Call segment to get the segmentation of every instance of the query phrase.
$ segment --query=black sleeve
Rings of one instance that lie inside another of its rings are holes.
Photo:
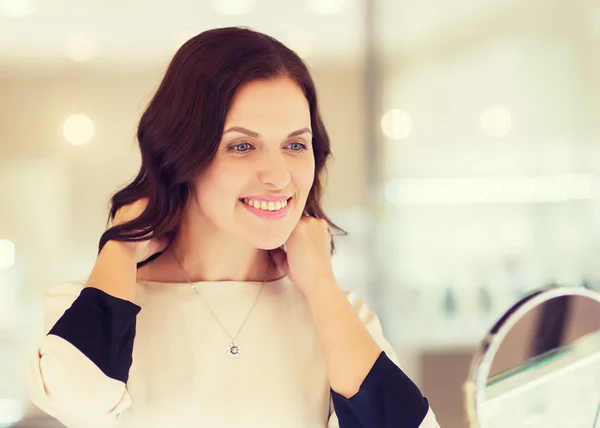
[[[64,339],[80,350],[88,358],[107,376],[116,380],[127,382],[132,361],[133,345],[135,336],[136,318],[141,308],[133,303],[110,295],[96,288],[86,287],[47,334],[59,336]]]
[[[348,399],[332,390],[331,395],[337,417],[341,428],[418,428],[424,419],[429,409],[429,404],[415,384],[404,374],[402,370],[389,359],[383,351],[378,358],[363,382],[358,393]]]

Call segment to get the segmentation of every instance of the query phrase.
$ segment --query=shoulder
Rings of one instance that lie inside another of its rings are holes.
[[[398,358],[393,346],[390,341],[386,336],[384,329],[376,312],[370,308],[368,304],[354,291],[345,291],[346,297],[367,330],[386,354],[387,356],[395,365],[400,366]]]
[[[358,314],[361,318],[366,317],[370,317],[374,315],[373,311],[372,311],[363,298],[358,295],[355,291],[343,290],[347,299],[353,308]]]
[[[379,318],[375,311],[367,304],[363,298],[358,295],[355,291],[344,290],[347,299],[359,318],[371,333],[376,333],[381,334],[381,326]]]

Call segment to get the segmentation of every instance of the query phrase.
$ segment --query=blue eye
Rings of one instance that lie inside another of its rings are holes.
[[[298,142],[293,142],[295,143],[291,143],[287,146],[293,151],[298,152],[302,151],[306,149],[306,145]]]
[[[240,143],[242,144],[237,144],[229,147],[229,149],[237,152],[241,152],[241,153],[249,151],[252,147],[251,144],[247,143]]]

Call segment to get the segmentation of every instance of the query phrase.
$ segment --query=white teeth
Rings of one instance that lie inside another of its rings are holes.
[[[287,206],[287,200],[275,201],[263,201],[251,200],[243,197],[242,201],[248,205],[258,209],[270,211],[277,211]]]

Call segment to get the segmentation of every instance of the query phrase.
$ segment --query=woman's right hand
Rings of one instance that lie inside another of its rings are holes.
[[[162,237],[136,242],[120,242],[124,245],[134,251],[138,263],[147,259],[156,253],[164,251],[168,245],[168,241],[166,237]],[[125,223],[135,219],[143,213],[147,206],[148,202],[148,198],[142,198],[134,202],[118,209],[112,222],[113,226]]]

